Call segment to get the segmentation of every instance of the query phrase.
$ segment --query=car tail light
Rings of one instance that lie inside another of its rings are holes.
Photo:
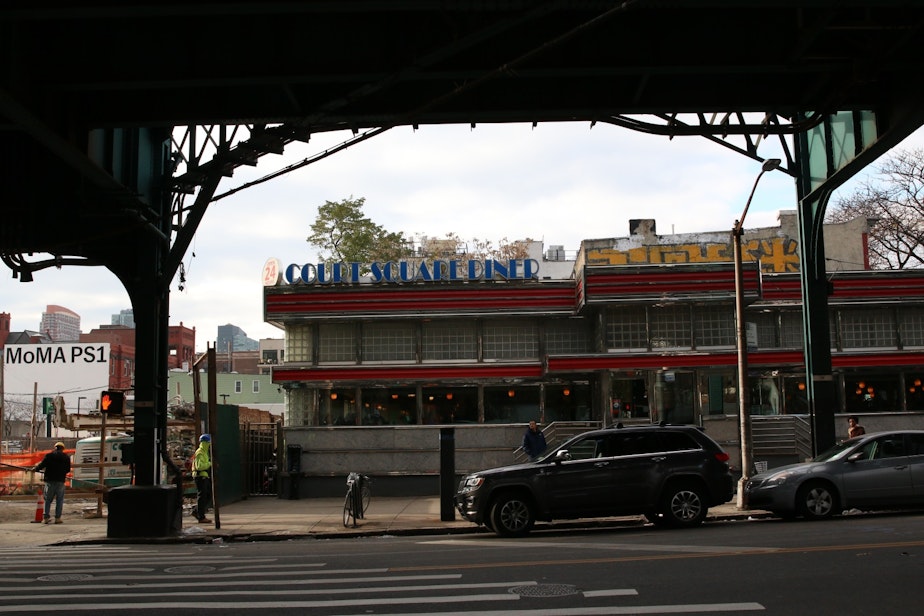
[[[730,458],[730,457],[727,453],[723,451],[715,454],[715,458],[720,462],[727,462]]]

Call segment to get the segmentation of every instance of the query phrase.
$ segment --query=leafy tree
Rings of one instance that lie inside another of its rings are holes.
[[[871,223],[869,244],[870,264],[873,269],[895,269],[918,268],[924,266],[924,149],[900,150],[885,160],[877,170],[881,178],[880,182],[866,181],[851,195],[834,203],[826,216],[827,222],[844,222],[859,217],[867,218]]]
[[[394,233],[375,223],[363,213],[365,198],[354,199],[352,196],[339,202],[326,201],[318,210],[317,218],[311,226],[311,234],[306,238],[308,243],[321,249],[321,260],[326,261],[335,261],[369,263],[376,261],[397,261],[411,256],[413,252],[409,242],[401,232]]]
[[[328,201],[319,207],[317,218],[311,226],[311,234],[306,239],[309,244],[321,250],[321,261],[370,263],[374,261],[417,261],[443,259],[469,260],[500,259],[505,260],[528,258],[528,240],[511,242],[505,237],[496,246],[489,240],[462,240],[456,233],[448,233],[443,239],[419,236],[413,241],[401,232],[389,232],[363,214],[364,198],[355,199],[351,197],[338,202]],[[419,246],[418,250],[413,249],[415,243]]]

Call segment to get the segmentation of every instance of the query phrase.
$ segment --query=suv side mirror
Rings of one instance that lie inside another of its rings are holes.
[[[568,450],[559,450],[556,454],[554,459],[556,463],[562,463],[560,462],[571,460],[570,454]]]

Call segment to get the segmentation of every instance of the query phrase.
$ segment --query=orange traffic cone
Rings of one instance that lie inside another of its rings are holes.
[[[40,488],[38,492],[35,515],[34,519],[31,523],[39,523],[43,522],[44,508],[44,500],[43,495],[44,489]]]

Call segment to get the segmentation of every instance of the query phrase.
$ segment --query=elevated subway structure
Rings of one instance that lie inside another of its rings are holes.
[[[137,328],[136,400],[137,476],[140,486],[159,483],[158,447],[166,428],[167,339],[170,286],[203,216],[235,169],[319,132],[351,129],[355,134],[342,148],[401,125],[577,121],[612,125],[668,137],[699,136],[759,161],[770,139],[786,153],[781,167],[795,179],[799,198],[809,398],[818,410],[815,437],[821,448],[834,439],[833,416],[828,413],[830,362],[821,220],[831,191],[923,124],[920,35],[924,2],[879,1],[832,3],[825,1],[694,2],[623,1],[384,2],[380,1],[216,3],[196,0],[136,7],[110,2],[55,2],[6,3],[0,12],[5,67],[0,83],[2,181],[0,191],[0,256],[16,277],[31,282],[46,267],[104,266],[118,277],[131,297]],[[336,152],[326,150],[304,164]]]

